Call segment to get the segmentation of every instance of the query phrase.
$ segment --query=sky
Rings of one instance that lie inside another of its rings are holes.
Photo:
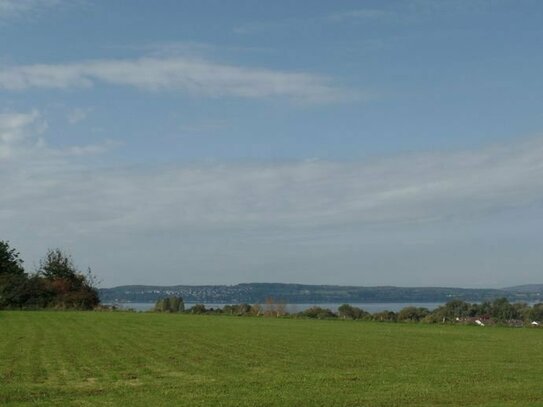
[[[543,249],[543,2],[532,0],[273,1],[91,0],[0,0],[0,238],[19,250],[28,272],[33,272],[48,249],[59,247],[71,255],[82,271],[90,267],[103,288],[125,284],[232,284],[254,282],[359,285],[498,287],[542,282]]]

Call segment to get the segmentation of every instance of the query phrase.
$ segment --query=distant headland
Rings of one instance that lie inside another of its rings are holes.
[[[543,301],[543,284],[524,285],[499,289],[472,288],[436,287],[406,287],[384,286],[367,287],[361,286],[311,285],[301,284],[271,283],[246,283],[233,285],[177,285],[173,286],[129,285],[100,289],[99,294],[102,302],[154,302],[159,298],[169,295],[181,296],[186,302],[219,303],[263,303],[270,297],[288,303],[379,303],[406,302],[445,302],[455,299],[474,302],[489,301],[503,296],[512,302],[538,302]]]

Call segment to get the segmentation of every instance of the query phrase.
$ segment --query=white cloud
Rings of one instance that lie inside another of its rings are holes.
[[[68,114],[67,119],[70,124],[76,124],[84,120],[85,120],[92,110],[93,109],[87,108],[76,108],[71,110]]]
[[[334,13],[329,15],[324,18],[327,21],[333,23],[340,23],[347,20],[369,20],[378,19],[389,16],[388,12],[384,10],[374,9],[355,9]]]
[[[264,21],[258,21],[241,24],[232,30],[238,34],[248,34],[265,31],[282,31],[286,29],[298,29],[301,27],[307,27],[308,25],[321,26],[324,24],[337,24],[349,21],[366,21],[382,19],[393,16],[389,11],[381,9],[352,9],[332,13],[327,15],[304,17],[291,17],[278,20]]]
[[[202,228],[220,228],[244,225],[304,226],[425,221],[457,217],[461,218],[511,207],[523,207],[543,200],[543,138],[517,144],[456,153],[424,153],[353,163],[310,161],[245,165],[225,164],[123,170],[119,169],[100,170],[82,166],[74,158],[83,154],[98,153],[115,146],[111,141],[102,145],[73,147],[60,150],[50,149],[38,135],[43,121],[36,111],[26,114],[5,114],[0,116],[0,182],[13,192],[9,202],[0,202],[27,217],[34,213],[36,222],[40,223],[45,211],[61,212],[72,227],[84,226],[81,230],[112,228],[137,232],[189,227]],[[29,190],[45,204],[38,207],[17,192]],[[100,218],[100,222],[86,224],[89,219]]]
[[[493,280],[505,285],[516,283],[509,270],[516,266],[526,282],[539,274],[540,252],[530,228],[542,215],[536,210],[543,200],[543,138],[455,153],[422,153],[354,162],[305,161],[281,163],[175,165],[155,167],[102,167],[80,156],[104,151],[109,145],[53,149],[42,139],[45,120],[37,111],[26,113],[5,113],[0,116],[0,220],[2,239],[10,239],[23,253],[30,267],[49,247],[61,246],[72,251],[81,264],[95,266],[106,283],[231,283],[237,281],[291,281],[370,284],[471,284]],[[517,214],[499,228],[483,222],[506,210]],[[501,234],[507,237],[503,246],[488,246],[483,242]],[[150,267],[157,267],[156,258],[160,258],[160,269],[150,276]],[[368,279],[360,280],[362,264]],[[483,221],[480,232],[473,229]]]
[[[77,63],[52,65],[42,64],[6,67],[0,70],[0,88],[8,90],[22,90],[32,88],[53,88],[62,89],[74,87],[90,87],[100,83],[128,86],[150,91],[175,91],[209,97],[236,97],[253,99],[258,98],[285,97],[300,103],[319,103],[334,102],[355,97],[354,93],[334,85],[329,79],[308,73],[280,71],[219,64],[199,59],[178,57],[176,58],[143,58],[135,60],[97,60]]]
[[[48,166],[53,162],[58,164],[58,158],[64,156],[78,156],[102,153],[118,145],[115,141],[108,140],[101,144],[80,146],[72,146],[64,148],[53,148],[47,145],[41,134],[47,129],[47,122],[36,109],[28,113],[20,113],[8,112],[0,113],[0,169],[6,174],[17,168],[23,168],[26,173],[30,173],[38,167],[38,174],[42,169],[42,164]]]
[[[32,13],[46,9],[56,7],[62,4],[64,0],[0,0],[0,19],[5,18],[18,17],[22,15]]]
[[[40,120],[40,115],[36,110],[29,113],[0,113],[0,159],[6,159],[11,157],[22,147],[26,147],[30,141],[31,146],[36,147],[40,144],[40,139],[36,136],[46,127],[46,123]]]

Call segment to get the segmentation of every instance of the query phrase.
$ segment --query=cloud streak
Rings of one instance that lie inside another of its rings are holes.
[[[110,85],[127,86],[149,91],[171,91],[212,98],[233,97],[251,99],[282,97],[301,103],[329,103],[352,99],[356,96],[354,92],[336,86],[330,79],[309,73],[281,71],[220,64],[194,58],[177,57],[175,58],[144,58],[132,60],[93,60],[84,62],[67,64],[40,64],[6,67],[0,70],[0,89],[18,91],[34,88],[57,89],[80,88],[90,88],[100,83]]]
[[[66,148],[53,148],[48,145],[42,135],[47,128],[47,122],[37,109],[27,113],[13,112],[0,113],[0,169],[6,174],[21,167],[25,169],[25,172],[31,173],[37,169],[42,172],[41,164],[49,165],[53,162],[58,163],[59,157],[79,156],[103,153],[119,144],[110,140],[100,144],[77,146],[70,146]]]
[[[385,20],[394,16],[390,11],[382,9],[372,9],[353,9],[335,12],[330,14],[317,16],[300,18],[292,17],[278,20],[249,22],[238,26],[233,29],[234,32],[242,35],[265,31],[272,31],[304,27],[311,25],[320,26],[323,24],[339,24],[349,22],[361,22]]]
[[[483,220],[502,210],[524,213],[543,202],[543,138],[462,152],[409,154],[357,162],[301,161],[242,164],[225,163],[144,167],[100,166],[91,158],[110,146],[87,146],[53,149],[43,140],[45,121],[38,111],[0,114],[0,222],[3,238],[8,238],[37,260],[47,247],[59,245],[72,250],[83,262],[101,267],[101,275],[110,283],[150,282],[149,267],[156,267],[153,258],[161,257],[161,274],[154,283],[257,281],[300,279],[304,281],[340,281],[329,275],[329,270],[344,267],[351,277],[341,282],[354,282],[361,264],[389,275],[370,277],[373,283],[410,283],[410,277],[399,278],[400,258],[410,255],[413,274],[443,283],[460,280],[431,279],[432,267],[449,268],[453,276],[455,267],[473,267],[482,257],[465,247],[465,260],[443,265],[443,258],[428,252],[411,252],[419,247],[405,228],[429,231],[419,236],[421,240],[444,239],[443,225],[458,224],[449,220]],[[538,257],[528,250],[529,259],[501,253],[494,263],[524,261],[527,270]],[[179,266],[191,267],[180,279]],[[294,266],[300,271],[294,278],[290,271]],[[488,263],[487,278],[495,271]],[[500,272],[507,281],[507,266]],[[418,273],[422,263],[429,271]],[[118,268],[121,274],[107,272]],[[231,270],[232,276],[222,274]],[[366,244],[366,251],[358,251]]]
[[[230,164],[161,167],[151,170],[86,168],[71,159],[82,154],[99,153],[112,145],[74,147],[62,150],[51,150],[39,136],[39,128],[44,125],[37,111],[25,114],[5,114],[0,117],[0,163],[2,184],[13,191],[10,206],[24,216],[33,211],[39,220],[43,206],[36,208],[33,201],[25,204],[25,196],[16,197],[21,185],[51,204],[50,210],[63,212],[75,226],[83,220],[78,218],[84,206],[85,218],[99,212],[99,217],[107,220],[102,226],[139,230],[186,227],[219,228],[246,225],[289,225],[308,226],[353,223],[381,223],[438,220],[453,217],[465,217],[513,207],[523,207],[543,200],[543,139],[539,138],[516,145],[489,147],[481,150],[451,153],[424,153],[350,163],[319,161],[305,161],[284,163]],[[20,175],[25,174],[26,181],[20,183]],[[96,200],[96,205],[85,205]]]
[[[63,0],[0,0],[0,19],[19,17],[23,15],[31,14],[43,10],[60,6],[63,2]]]

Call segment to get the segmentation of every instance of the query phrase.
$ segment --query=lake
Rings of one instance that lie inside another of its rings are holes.
[[[351,303],[350,305],[360,308],[370,313],[374,313],[386,310],[397,312],[404,308],[409,306],[424,307],[432,310],[444,304],[441,302],[437,303],[433,302],[431,303]],[[311,307],[316,306],[329,309],[335,312],[342,303],[307,303],[305,304],[286,304],[286,310],[290,313],[295,313],[303,311]],[[114,305],[123,309],[132,309],[136,311],[148,311],[154,308],[154,303],[107,303],[104,305]],[[212,303],[205,303],[206,308],[222,308],[226,305],[230,305],[232,304]],[[194,303],[185,303],[186,310],[196,304]],[[261,305],[265,307],[265,303]]]

